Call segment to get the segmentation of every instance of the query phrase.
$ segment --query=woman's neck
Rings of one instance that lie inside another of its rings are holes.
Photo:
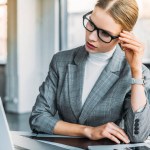
[[[99,64],[101,62],[105,62],[109,61],[109,60],[112,56],[116,48],[116,46],[113,50],[103,53],[89,53],[88,59],[94,63],[98,63]]]

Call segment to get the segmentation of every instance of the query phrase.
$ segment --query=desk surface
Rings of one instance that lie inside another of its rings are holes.
[[[71,146],[76,147],[83,149],[87,149],[89,147],[87,146],[100,145],[115,145],[115,143],[107,139],[98,140],[96,141],[90,140],[86,138],[71,138],[65,137],[67,138],[63,137],[33,137],[31,136],[30,138],[38,140],[46,141],[51,142],[60,143],[58,144],[63,144]]]
[[[66,136],[55,135],[41,134],[37,134],[26,132],[18,132],[13,131],[10,133],[14,134],[27,137],[32,139],[39,140],[47,142],[53,142],[59,144],[67,145],[68,146],[75,147],[81,149],[86,149],[89,147],[87,146],[100,145],[115,145],[115,143],[107,139],[95,140],[97,141],[87,139],[87,138],[78,137]]]
[[[33,139],[40,140],[48,142],[53,142],[55,143],[67,145],[72,147],[76,147],[80,149],[86,149],[89,147],[87,146],[104,145],[115,145],[115,143],[107,139],[95,140],[97,141],[90,140],[86,138],[78,137],[62,136],[58,135],[54,135],[40,134],[35,134],[27,132],[12,132],[12,134],[16,134],[18,135],[27,137]]]

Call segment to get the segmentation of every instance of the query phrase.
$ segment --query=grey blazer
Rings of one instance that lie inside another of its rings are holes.
[[[147,98],[147,103],[143,111],[134,113],[132,110],[130,103],[131,93],[131,74],[130,67],[125,58],[125,54],[118,46],[113,55],[110,61],[101,74],[98,79],[92,90],[88,96],[86,101],[81,108],[81,98],[83,81],[85,64],[88,54],[85,49],[85,45],[77,48],[67,51],[60,52],[54,55],[52,60],[50,64],[49,71],[45,81],[40,87],[39,90],[40,92],[37,98],[31,114],[29,122],[32,130],[52,134],[54,127],[59,120],[62,120],[67,122],[91,126],[99,126],[109,122],[115,122],[118,126],[123,119],[124,121],[124,129],[132,142],[143,142],[148,136],[150,132],[150,107],[149,103],[150,99],[150,72],[143,64],[143,74],[145,78],[145,91]]]

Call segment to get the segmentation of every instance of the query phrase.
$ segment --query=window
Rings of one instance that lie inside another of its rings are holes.
[[[6,63],[7,55],[7,0],[0,0],[0,64],[4,64]]]
[[[140,10],[140,16],[138,21],[135,27],[135,33],[139,39],[143,42],[145,46],[145,50],[144,54],[143,63],[148,64],[150,64],[150,35],[149,37],[150,33],[150,27],[149,29],[150,25],[150,1],[148,0],[136,0],[139,2]]]

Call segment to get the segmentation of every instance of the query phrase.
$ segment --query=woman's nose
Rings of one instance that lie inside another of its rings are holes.
[[[90,40],[93,41],[97,41],[98,37],[97,36],[97,31],[96,30],[92,32],[90,32],[89,37]]]

